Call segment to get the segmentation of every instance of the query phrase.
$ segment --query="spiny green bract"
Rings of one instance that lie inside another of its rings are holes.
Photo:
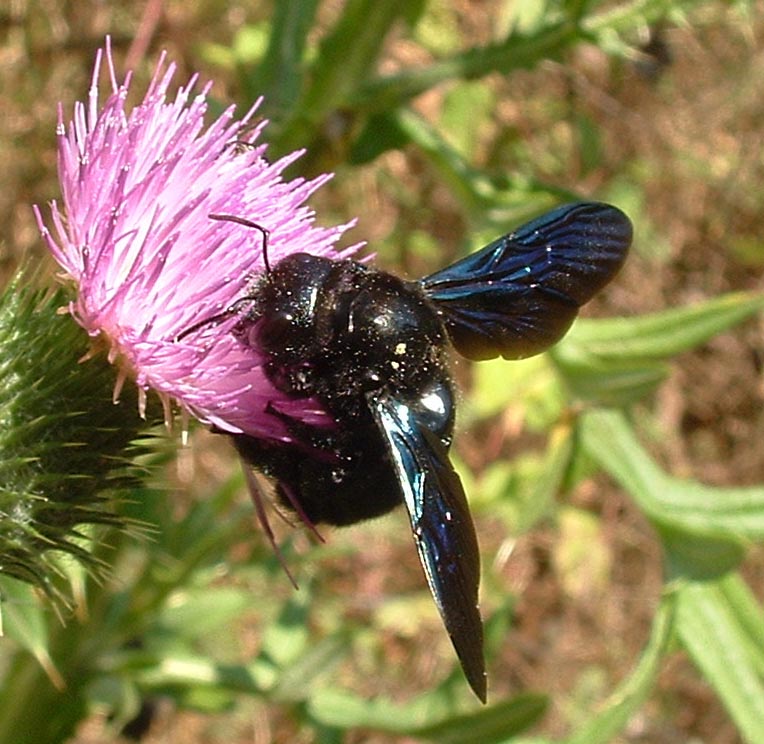
[[[147,449],[134,441],[150,424],[139,418],[135,389],[127,384],[118,404],[113,404],[114,369],[101,357],[79,362],[89,349],[87,334],[67,316],[56,313],[67,301],[64,290],[41,292],[12,285],[0,296],[0,572],[39,586],[51,594],[57,559],[64,552],[91,566],[94,560],[79,538],[78,526],[98,524],[125,527],[126,523],[109,505],[115,496],[135,483],[137,473],[130,460]]]

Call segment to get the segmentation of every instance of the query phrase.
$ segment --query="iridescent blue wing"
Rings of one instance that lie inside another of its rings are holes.
[[[486,359],[500,355],[509,359],[526,357],[541,352],[557,341],[567,332],[580,307],[613,278],[624,261],[632,239],[632,223],[618,208],[600,203],[574,203],[557,208],[446,268],[419,281],[424,292],[435,304],[457,351],[470,359]]]
[[[480,563],[477,539],[463,487],[449,460],[447,449],[439,437],[420,421],[412,408],[384,394],[373,394],[369,396],[370,408],[388,449],[403,495],[420,561],[431,592],[453,644],[468,682],[481,701],[486,702],[486,677],[483,650],[483,628],[478,606]]]

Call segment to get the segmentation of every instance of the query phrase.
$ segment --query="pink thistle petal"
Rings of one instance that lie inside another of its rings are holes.
[[[243,432],[257,437],[289,438],[282,421],[265,412],[268,405],[311,423],[327,424],[330,419],[317,401],[291,400],[275,389],[264,374],[262,354],[238,341],[232,332],[235,316],[184,337],[183,332],[201,320],[219,314],[244,295],[264,269],[262,233],[237,224],[212,220],[209,214],[229,214],[251,220],[269,231],[268,256],[272,264],[297,251],[338,259],[355,253],[358,245],[339,251],[335,244],[352,223],[328,228],[315,225],[313,211],[304,203],[330,176],[286,181],[282,173],[301,153],[294,153],[269,164],[263,144],[256,144],[265,122],[249,127],[260,101],[238,122],[232,106],[207,127],[204,122],[209,84],[195,94],[196,75],[170,99],[168,92],[176,68],[162,56],[142,102],[127,112],[125,106],[131,75],[118,84],[109,42],[97,55],[87,103],[76,103],[72,120],[67,126],[61,106],[57,128],[59,176],[63,195],[63,211],[55,201],[50,204],[52,229],[48,229],[37,206],[35,212],[43,238],[68,277],[78,284],[78,296],[68,310],[90,335],[105,340],[111,360],[120,365],[119,379],[131,375],[142,390],[155,389],[165,402],[171,398],[202,421],[234,433]],[[99,105],[101,64],[105,57],[111,91],[103,105]],[[242,131],[246,131],[247,148],[241,149]]]

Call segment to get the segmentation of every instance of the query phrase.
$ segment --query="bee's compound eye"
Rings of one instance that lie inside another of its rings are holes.
[[[266,365],[266,371],[269,379],[277,389],[294,396],[307,397],[313,394],[315,385],[315,369],[309,364],[294,364],[280,365],[272,361]]]
[[[293,314],[287,311],[270,313],[261,319],[257,327],[257,341],[260,348],[267,352],[276,352],[289,351],[295,342],[295,331],[297,327]]]

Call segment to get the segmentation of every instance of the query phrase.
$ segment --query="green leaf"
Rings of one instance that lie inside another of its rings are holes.
[[[539,721],[546,711],[549,702],[547,696],[530,693],[525,693],[482,708],[473,713],[453,716],[436,724],[420,728],[411,733],[415,736],[434,741],[440,744],[471,744],[475,742],[490,744],[501,742],[526,730]]]
[[[135,672],[135,678],[144,688],[159,690],[170,688],[216,688],[229,692],[241,692],[249,694],[262,694],[264,690],[272,687],[276,677],[276,670],[262,661],[256,661],[248,665],[224,664],[201,655],[183,654],[167,654],[162,657],[156,665]]]
[[[625,680],[621,682],[611,696],[591,719],[565,741],[565,744],[605,744],[611,741],[627,724],[630,719],[643,704],[652,691],[664,657],[672,641],[676,607],[676,593],[670,593],[663,597],[654,617],[649,639],[634,670]]]
[[[623,361],[619,359],[601,359],[594,357],[584,358],[562,357],[557,349],[551,349],[548,356],[553,360],[569,394],[578,400],[603,406],[625,407],[651,394],[666,377],[668,373],[668,367],[665,363],[649,361]]]
[[[261,656],[279,667],[283,667],[293,664],[304,652],[309,641],[308,616],[311,594],[307,588],[301,588],[284,604],[277,619],[269,625],[264,633],[261,650]]]
[[[361,165],[372,161],[385,152],[394,149],[401,149],[410,142],[408,135],[400,128],[397,117],[388,113],[382,113],[370,117],[360,133],[352,144],[348,156],[348,162],[352,165]]]
[[[55,687],[60,690],[64,689],[65,683],[53,660],[50,655],[47,620],[40,598],[29,584],[4,576],[0,576],[0,636],[10,637],[33,655]]]
[[[695,305],[648,314],[633,318],[579,319],[568,334],[556,347],[555,356],[560,361],[595,358],[601,360],[641,361],[666,359],[696,347],[722,332],[753,316],[764,308],[764,294],[739,292],[726,294]]]
[[[690,572],[694,575],[718,575],[730,569],[740,560],[743,550],[740,537],[762,540],[764,536],[764,487],[720,488],[670,476],[664,473],[640,445],[625,416],[618,411],[601,411],[587,412],[580,423],[584,444],[589,453],[635,500],[659,530],[676,563],[675,568],[682,573]]]
[[[496,96],[492,88],[484,81],[465,82],[451,89],[446,95],[443,102],[439,125],[439,129],[445,136],[450,145],[464,158],[473,161],[480,145],[482,129],[490,119],[492,113],[496,106]]]
[[[748,539],[761,541],[764,530],[764,487],[731,488],[711,487],[700,483],[666,476],[660,506],[661,514],[656,524],[667,549],[671,568],[679,574],[692,575],[698,578],[718,575],[736,566],[743,557]]]
[[[504,174],[493,176],[471,165],[458,150],[447,141],[440,132],[422,117],[408,109],[401,109],[395,112],[398,128],[412,144],[416,145],[428,161],[458,198],[459,203],[463,205],[468,215],[485,224],[498,225],[508,230],[515,227],[518,222],[531,217],[553,206],[561,199],[571,200],[571,192],[522,177]]]
[[[193,638],[202,636],[230,623],[241,615],[246,608],[253,606],[254,602],[251,592],[231,587],[214,587],[206,586],[201,588],[180,589],[169,597],[160,614],[159,621],[165,629],[180,637]]]
[[[750,653],[750,639],[723,590],[726,579],[719,582],[690,582],[679,589],[676,628],[680,641],[720,698],[745,740],[751,744],[758,744],[764,731],[764,685]]]
[[[764,308],[764,295],[752,293],[732,293],[696,305],[630,318],[618,318],[591,320],[579,319],[564,338],[549,352],[573,396],[603,405],[625,406],[652,392],[668,373],[664,360],[702,344],[714,336],[753,316]]]
[[[139,715],[143,696],[134,681],[123,675],[105,674],[97,677],[90,682],[87,693],[90,705],[109,712],[109,718],[117,730]]]
[[[291,665],[282,669],[276,686],[273,692],[274,699],[281,701],[301,701],[307,698],[310,690],[318,678],[331,672],[343,659],[350,649],[350,635],[346,632],[339,632],[314,643],[296,658]]]
[[[577,21],[585,17],[588,9],[594,4],[594,0],[563,0],[562,5],[568,15]]]
[[[666,475],[649,456],[639,443],[625,416],[620,412],[599,410],[587,413],[583,420],[583,431],[588,450],[639,502],[648,515],[666,523],[686,528],[732,535],[740,535],[757,540],[764,540],[764,487],[716,487]]]
[[[559,59],[565,51],[579,42],[596,38],[602,47],[623,54],[630,48],[618,36],[642,27],[647,23],[665,17],[667,4],[664,0],[637,0],[609,7],[603,12],[580,19],[577,14],[584,11],[583,3],[575,3],[568,18],[561,17],[559,13],[546,12],[539,18],[538,3],[525,3],[537,21],[528,23],[524,27],[512,27],[506,37],[497,43],[469,49],[438,61],[428,66],[405,70],[396,74],[374,78],[359,87],[347,103],[352,109],[374,113],[398,109],[414,97],[444,81],[458,79],[475,79],[496,71],[505,75],[519,69],[530,69],[542,60]]]
[[[420,20],[428,5],[427,0],[411,0],[404,6],[404,20],[410,27],[414,27]]]
[[[719,582],[719,589],[744,634],[747,641],[748,653],[760,677],[764,678],[764,610],[750,588],[743,580],[738,573],[730,573]]]
[[[471,422],[475,419],[484,419],[511,411],[517,414],[517,419],[528,422],[530,426],[543,431],[557,421],[565,404],[564,393],[547,355],[538,355],[533,357],[508,363],[504,360],[488,360],[473,367],[472,372],[474,382],[464,406],[464,421]]]
[[[691,577],[699,580],[716,578],[737,567],[744,558],[746,550],[743,542],[732,537],[701,530],[690,530],[657,523],[656,528],[661,538],[666,555],[667,572],[670,577]]]
[[[537,0],[525,1],[521,0],[507,4],[502,17],[502,27],[510,31],[521,31],[527,34],[536,32],[549,22],[549,17],[554,13],[553,4],[546,0],[541,1]]]
[[[326,688],[317,691],[308,702],[308,711],[315,720],[324,725],[345,729],[359,728],[359,727],[401,734],[411,731],[422,723],[422,708],[414,703],[407,706],[398,705],[386,698],[378,697],[371,700],[333,688]]]
[[[443,715],[448,707],[433,705],[432,696],[426,696],[407,705],[398,705],[385,698],[365,699],[336,689],[319,691],[309,702],[309,711],[314,718],[323,724],[345,729],[363,728],[432,740],[444,744],[458,744],[462,742],[480,742],[484,744],[499,742],[528,728],[543,715],[548,703],[546,696],[527,693],[481,708],[474,713],[450,715]]]
[[[516,523],[513,527],[513,533],[520,534],[527,532],[551,511],[555,499],[562,489],[563,482],[570,466],[574,448],[573,428],[565,422],[554,427],[549,435],[546,451],[540,464],[537,476],[530,485],[522,504],[518,506]]]
[[[557,580],[564,595],[575,599],[582,603],[589,601],[594,597],[602,596],[611,584],[612,556],[609,543],[604,534],[600,517],[588,510],[565,504],[558,509],[556,520],[558,537],[552,550],[551,555]]]
[[[633,0],[612,5],[607,4],[602,12],[595,14],[591,14],[581,23],[590,34],[597,36],[607,33],[611,35],[616,34],[624,34],[637,28],[641,28],[649,24],[665,21],[667,16],[679,21],[691,7],[701,4],[705,0],[682,0],[678,2],[670,0]]]
[[[602,133],[597,122],[585,113],[578,113],[575,119],[575,131],[577,135],[579,155],[581,163],[582,175],[589,173],[600,167],[603,161],[603,152]]]
[[[426,3],[426,12],[422,14],[413,34],[413,40],[431,55],[436,58],[453,53],[461,48],[463,44],[463,35],[457,9],[450,3],[431,3]]]

